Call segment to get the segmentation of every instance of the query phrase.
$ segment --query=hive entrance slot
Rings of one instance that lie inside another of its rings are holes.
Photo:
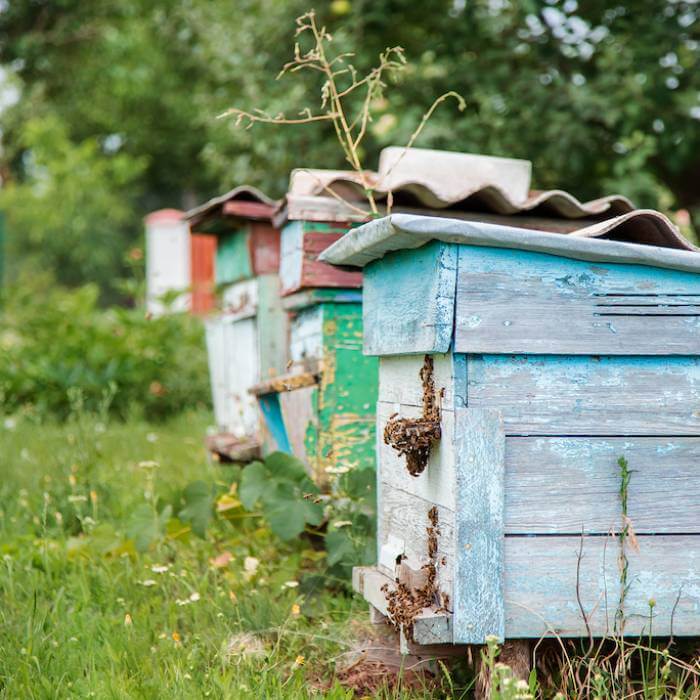
[[[634,294],[608,293],[606,294],[595,294],[596,300],[594,313],[598,316],[612,316],[679,317],[700,317],[700,294],[668,293],[664,294],[642,293]]]
[[[399,456],[406,456],[407,469],[412,476],[419,476],[426,468],[430,455],[432,443],[441,439],[440,416],[440,408],[438,394],[435,389],[433,372],[434,368],[432,356],[426,355],[420,373],[423,392],[423,408],[422,415],[418,418],[397,418],[395,414],[390,417],[384,429],[384,442],[398,452]],[[443,396],[440,390],[439,396]]]

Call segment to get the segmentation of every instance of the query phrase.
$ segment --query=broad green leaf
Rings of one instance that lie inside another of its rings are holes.
[[[281,501],[273,506],[269,506],[265,508],[265,516],[274,534],[284,541],[288,541],[294,538],[303,532],[306,522],[305,518],[306,514],[304,503],[297,501],[291,501],[285,502]]]
[[[206,534],[206,530],[212,519],[214,499],[212,489],[212,485],[200,480],[187,484],[182,495],[186,506],[177,514],[180,519],[191,524],[192,530],[198,536],[204,538]]]
[[[264,465],[260,462],[253,462],[245,467],[242,474],[239,489],[239,494],[241,502],[246,510],[253,510],[265,491],[270,485],[268,475]]]
[[[331,566],[340,563],[353,564],[356,555],[354,546],[349,528],[343,526],[343,528],[332,530],[328,532],[325,539],[328,556],[327,562]]]
[[[302,461],[292,455],[282,452],[274,452],[265,458],[265,465],[273,478],[299,482],[308,478],[306,469]]]
[[[167,517],[164,519],[158,514],[148,504],[144,503],[135,508],[130,517],[127,528],[127,534],[129,538],[133,539],[137,550],[142,552],[147,550],[154,541],[160,536],[164,524],[170,516],[171,509],[169,505],[161,515],[165,515],[167,510]]]

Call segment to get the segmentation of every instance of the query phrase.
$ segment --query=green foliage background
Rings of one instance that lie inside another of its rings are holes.
[[[67,290],[56,287],[47,290],[35,285],[16,285],[6,301],[0,332],[0,414],[22,413],[40,419],[50,417],[64,419],[78,407],[90,412],[103,410],[120,419],[139,418],[156,421],[178,414],[188,407],[207,407],[210,401],[202,324],[198,320],[183,314],[147,319],[142,310],[115,307],[105,310],[98,308],[98,286],[89,284],[75,290]]]
[[[116,281],[125,271],[120,251],[139,240],[142,215],[159,206],[187,207],[239,182],[251,182],[281,196],[292,166],[343,167],[342,157],[327,124],[284,129],[262,125],[246,132],[215,116],[231,106],[292,112],[317,102],[318,86],[313,75],[273,79],[292,51],[293,18],[309,8],[307,0],[93,0],[9,0],[0,14],[0,64],[3,68],[0,167],[4,183],[0,203],[7,215],[11,276],[23,269],[51,269],[63,284],[97,283],[104,301],[124,299]],[[439,109],[417,145],[533,159],[536,187],[565,187],[585,199],[616,191],[630,196],[641,206],[687,209],[696,221],[700,211],[700,39],[699,6],[692,2],[660,0],[618,2],[565,0],[509,2],[505,0],[334,0],[315,7],[340,49],[354,50],[358,67],[367,67],[386,45],[403,45],[411,65],[398,88],[377,106],[366,155],[371,164],[382,146],[406,142],[428,103],[447,89],[459,90],[469,102],[465,113]]]

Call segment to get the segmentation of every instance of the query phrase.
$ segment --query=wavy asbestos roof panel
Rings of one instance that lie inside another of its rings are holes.
[[[195,226],[206,220],[224,215],[255,219],[270,219],[280,203],[272,199],[255,187],[247,185],[241,185],[198,206],[186,212],[185,217],[189,222],[191,226]]]
[[[565,235],[500,225],[443,218],[395,214],[366,224],[349,232],[321,254],[320,259],[331,264],[362,267],[392,251],[417,248],[433,240],[459,244],[527,250],[587,261],[638,264],[700,273],[700,252],[682,237],[668,219],[659,213],[641,210],[581,230],[574,234]],[[642,239],[655,233],[657,245],[630,241],[634,229],[643,230]],[[623,240],[615,240],[617,234]]]
[[[618,194],[583,202],[564,190],[530,191],[531,163],[527,161],[469,154],[421,149],[390,147],[381,152],[378,172],[365,171],[363,178],[351,171],[299,169],[292,172],[287,200],[287,214],[289,219],[365,220],[365,185],[372,187],[379,202],[385,202],[391,198],[395,207],[414,206],[435,210],[451,208],[467,211],[476,211],[506,216],[528,214],[551,218],[574,219],[609,217],[632,211],[634,207],[630,200]]]

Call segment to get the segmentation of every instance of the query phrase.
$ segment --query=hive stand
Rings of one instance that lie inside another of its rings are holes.
[[[378,565],[355,570],[354,586],[379,613],[397,620],[394,592],[400,580],[414,596],[427,571],[435,571],[434,600],[402,628],[418,644],[483,644],[490,634],[501,640],[641,634],[688,636],[700,635],[700,254],[694,252],[434,218],[397,215],[358,228],[322,255],[327,262],[364,267],[364,352],[380,358],[379,400],[377,404],[378,464]],[[441,439],[433,443],[426,469],[415,478],[406,470],[406,458],[381,439],[388,423],[397,418],[418,419],[423,413],[424,387],[420,375],[427,356],[433,359],[433,379],[440,404]],[[430,512],[435,507],[439,531],[435,548],[430,546]]]

